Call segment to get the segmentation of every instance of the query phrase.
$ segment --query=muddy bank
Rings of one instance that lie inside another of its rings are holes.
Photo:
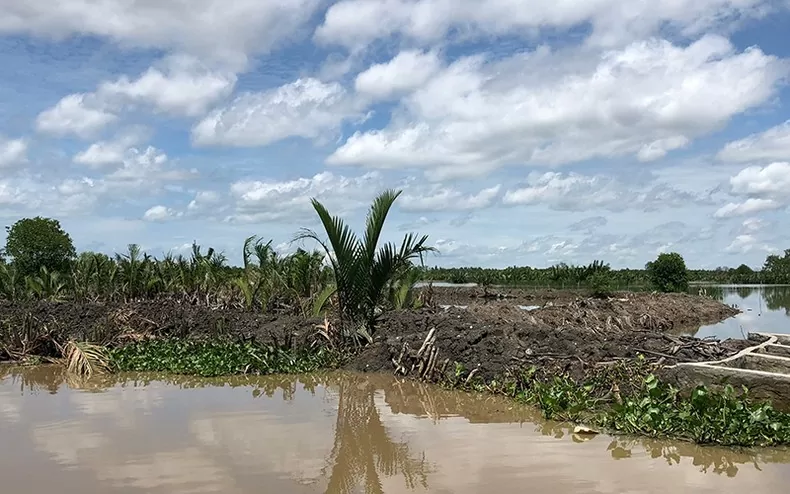
[[[357,370],[391,372],[394,368],[392,361],[405,349],[418,349],[431,329],[435,327],[437,359],[461,363],[467,369],[479,368],[478,377],[491,378],[515,366],[538,365],[575,373],[598,363],[634,357],[641,353],[650,360],[665,363],[708,360],[727,356],[749,345],[740,339],[717,342],[672,335],[670,330],[715,322],[736,314],[737,310],[708,298],[673,294],[628,294],[620,298],[603,300],[566,295],[539,309],[523,310],[508,301],[469,305],[467,309],[428,308],[416,311],[396,311],[385,314],[378,323],[374,343],[352,359],[348,367]],[[101,343],[121,344],[141,338],[171,336],[193,338],[232,336],[278,346],[301,347],[325,342],[317,333],[316,326],[323,321],[295,316],[277,316],[238,310],[214,310],[204,306],[163,300],[131,303],[95,303],[83,304],[42,302],[27,304],[0,304],[0,360],[12,359],[14,346],[9,334],[23,330],[27,336],[27,352],[47,355],[56,352],[50,340],[64,341],[71,339]]]
[[[371,371],[390,370],[393,366],[392,360],[419,349],[429,331],[435,328],[437,360],[447,359],[462,363],[467,371],[476,368],[478,377],[493,378],[511,368],[535,365],[580,376],[589,366],[643,355],[650,361],[666,364],[702,361],[726,357],[748,346],[751,342],[740,340],[712,341],[673,335],[671,330],[717,322],[737,314],[737,310],[711,299],[683,294],[643,294],[626,294],[618,299],[568,298],[534,310],[523,310],[508,301],[483,304],[471,304],[465,309],[456,308],[393,312],[383,316],[379,324],[376,343],[357,357],[353,363],[354,369]]]
[[[232,309],[215,310],[204,305],[194,305],[176,300],[161,300],[124,303],[116,302],[97,303],[41,302],[14,304],[0,302],[0,361],[14,358],[9,354],[14,347],[19,352],[20,339],[26,340],[26,352],[51,357],[57,352],[51,340],[62,342],[71,339],[105,344],[121,344],[149,337],[210,338],[226,336],[258,341],[263,344],[290,347],[305,347],[318,340],[314,327],[321,321],[297,316],[276,315]]]

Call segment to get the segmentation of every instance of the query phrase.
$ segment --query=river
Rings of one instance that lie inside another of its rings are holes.
[[[113,375],[83,384],[69,381],[58,366],[22,368],[0,367],[0,491],[6,494],[47,493],[219,493],[230,494],[285,493],[522,493],[661,493],[672,492],[719,493],[738,492],[781,493],[790,485],[790,452],[784,449],[740,451],[668,441],[573,435],[567,425],[543,421],[531,408],[518,406],[497,397],[454,392],[414,382],[399,382],[388,376],[337,373],[297,377],[279,376],[212,379],[136,374]]]
[[[712,336],[720,339],[733,338],[743,338],[750,332],[759,331],[764,332],[790,334],[790,286],[784,285],[719,285],[715,286],[693,287],[694,292],[703,289],[710,296],[714,297],[729,305],[739,308],[742,312],[738,315],[716,324],[701,327],[698,331],[691,333],[695,336],[701,338]]]

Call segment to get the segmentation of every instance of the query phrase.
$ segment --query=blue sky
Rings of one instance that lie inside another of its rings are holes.
[[[186,251],[193,241],[222,250],[236,261],[244,238],[254,234],[272,240],[284,252],[296,247],[289,242],[300,227],[318,227],[308,199],[315,197],[359,227],[371,199],[383,188],[403,189],[385,235],[392,240],[411,230],[428,234],[441,253],[431,264],[499,266],[589,262],[600,258],[617,267],[639,267],[662,251],[679,251],[693,267],[761,265],[767,254],[790,248],[787,213],[790,205],[790,57],[790,3],[758,0],[553,1],[491,0],[236,0],[231,8],[219,0],[167,1],[71,0],[49,3],[7,0],[0,27],[0,219],[5,224],[36,213],[59,218],[79,249],[121,251],[132,241],[153,254]]]

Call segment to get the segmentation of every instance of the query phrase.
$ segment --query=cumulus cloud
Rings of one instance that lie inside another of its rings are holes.
[[[590,43],[612,45],[654,34],[663,28],[669,28],[686,35],[692,35],[751,16],[760,16],[771,3],[767,0],[700,0],[693,2],[679,2],[671,0],[659,0],[652,2],[630,2],[626,9],[619,0],[583,1],[568,1],[534,0],[525,8],[522,0],[342,0],[331,6],[326,13],[323,24],[316,31],[315,38],[321,42],[337,44],[354,49],[361,48],[376,40],[397,36],[415,42],[428,44],[444,39],[455,30],[461,32],[464,38],[511,34],[525,36],[535,36],[543,29],[569,29],[589,22],[592,28]]]
[[[140,143],[147,135],[140,129],[133,129],[117,135],[114,139],[98,141],[92,144],[86,149],[77,153],[73,158],[73,162],[93,168],[99,168],[109,165],[122,163],[130,148]]]
[[[763,252],[773,252],[775,249],[768,245],[760,242],[758,238],[751,234],[742,234],[735,237],[731,243],[725,248],[725,251],[732,254],[745,254],[756,249]]]
[[[749,166],[729,179],[730,193],[735,196],[746,197],[742,202],[731,202],[721,207],[714,215],[718,218],[752,214],[760,212],[779,209],[790,204],[790,163],[782,162],[775,162],[763,167],[757,166]]]
[[[345,120],[359,115],[359,108],[343,86],[336,82],[326,83],[313,78],[304,78],[268,91],[242,94],[227,106],[217,109],[193,127],[192,136],[195,143],[199,145],[261,146],[292,136],[298,136],[310,139],[321,139],[327,132],[331,133]]]
[[[179,213],[172,209],[162,205],[157,205],[146,210],[143,216],[143,220],[151,222],[159,222],[174,218],[181,215]]]
[[[300,219],[314,214],[310,200],[314,197],[321,201],[336,214],[343,214],[368,205],[370,200],[382,186],[381,176],[375,172],[356,177],[346,177],[324,172],[309,178],[301,178],[289,181],[244,180],[235,182],[230,186],[230,194],[234,202],[235,210],[228,220],[244,223],[262,221],[276,221]]]
[[[415,167],[427,169],[434,178],[482,175],[506,165],[523,164],[557,165],[593,159],[632,155],[641,160],[655,160],[722,126],[733,116],[763,103],[773,96],[780,80],[788,73],[788,64],[753,47],[740,53],[723,37],[708,35],[685,47],[657,39],[635,42],[623,48],[600,53],[575,50],[552,51],[544,48],[498,60],[488,60],[480,55],[461,58],[438,72],[405,98],[387,128],[355,133],[327,159],[329,164],[387,168]]]
[[[7,169],[26,162],[27,158],[28,143],[26,139],[7,139],[0,135],[0,169]]]
[[[113,122],[117,120],[117,115],[105,108],[103,103],[92,94],[79,93],[65,96],[55,106],[40,113],[36,121],[36,127],[39,132],[60,136],[73,135],[84,138],[90,137]]]
[[[118,80],[101,83],[96,93],[102,99],[111,101],[118,100],[127,105],[141,104],[150,106],[156,111],[192,117],[202,115],[215,102],[230,95],[236,83],[236,75],[230,72],[213,70],[194,57],[180,55],[168,57],[156,66],[151,67],[137,78],[133,80],[126,76],[121,76]]]
[[[419,88],[432,76],[440,70],[442,64],[435,52],[426,52],[412,50],[401,52],[388,62],[374,65],[358,75],[355,81],[355,87],[358,92],[368,95],[377,99],[386,99]]]
[[[42,112],[37,118],[37,129],[42,132],[58,135],[72,134],[87,139],[118,119],[118,112],[142,109],[179,116],[194,117],[202,115],[215,103],[231,94],[236,82],[235,74],[225,71],[212,70],[196,58],[183,55],[171,55],[151,67],[134,80],[124,75],[116,80],[101,82],[95,92],[66,95],[53,107]],[[101,153],[98,147],[93,149],[93,153]]]
[[[187,2],[131,2],[119,0],[72,0],[60,2],[31,2],[23,0],[8,0],[3,2],[3,14],[0,18],[0,34],[31,34],[61,39],[73,35],[83,35],[100,37],[128,46],[171,50],[205,58],[217,64],[243,67],[251,55],[268,52],[283,40],[299,35],[301,29],[321,4],[321,0],[235,0],[231,9],[224,0],[198,0]]]
[[[734,162],[749,162],[783,160],[790,160],[790,120],[762,132],[750,135],[745,138],[728,143],[719,152],[717,156],[720,160]]]

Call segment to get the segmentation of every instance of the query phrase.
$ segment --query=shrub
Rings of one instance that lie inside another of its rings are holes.
[[[604,271],[593,273],[588,279],[588,283],[593,297],[604,298],[611,296],[613,293],[612,282],[610,274]]]
[[[649,278],[653,286],[658,290],[662,292],[684,292],[688,290],[688,272],[683,257],[677,252],[659,254],[655,261],[646,263],[646,269]]]

